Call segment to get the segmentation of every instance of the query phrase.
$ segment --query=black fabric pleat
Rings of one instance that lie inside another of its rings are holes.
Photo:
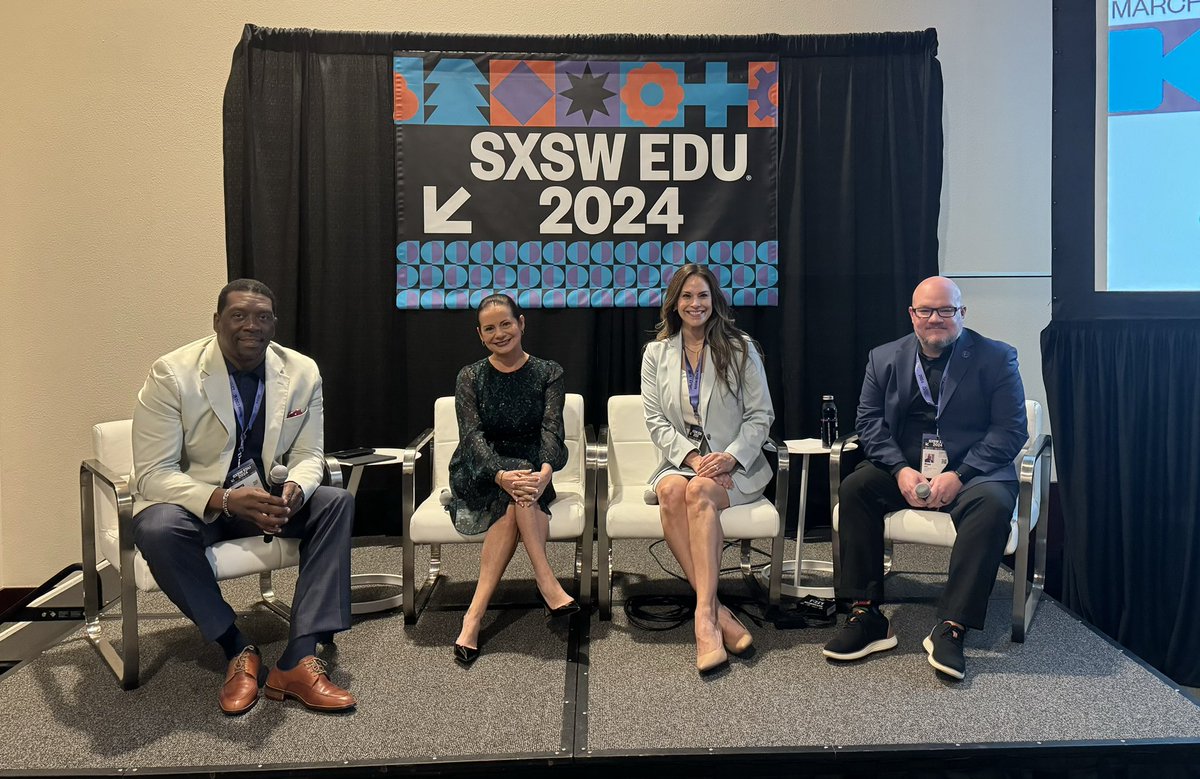
[[[1200,377],[1200,322],[1055,321],[1042,332],[1043,371],[1054,437],[1055,460],[1064,519],[1064,600],[1071,609],[1181,684],[1200,686],[1200,622],[1194,618],[1195,599],[1200,590]]]

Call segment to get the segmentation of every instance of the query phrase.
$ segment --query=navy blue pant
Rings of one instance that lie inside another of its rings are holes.
[[[938,617],[975,629],[983,628],[989,598],[1010,532],[1018,488],[1016,482],[981,482],[960,491],[952,503],[938,510],[950,514],[957,534],[951,556],[948,579],[938,603]],[[910,507],[902,495],[893,476],[869,462],[862,462],[839,486],[839,569],[836,573],[835,593],[840,598],[881,602],[884,598],[883,571],[883,517],[886,513]]]
[[[212,642],[233,624],[236,614],[223,598],[205,552],[207,548],[218,541],[263,535],[257,525],[245,519],[221,517],[208,524],[176,504],[155,504],[134,516],[134,540],[162,592],[199,627],[205,639]],[[321,486],[297,513],[288,520],[278,538],[301,538],[299,574],[292,606],[290,637],[342,631],[350,626],[350,552],[355,498],[343,489]]]

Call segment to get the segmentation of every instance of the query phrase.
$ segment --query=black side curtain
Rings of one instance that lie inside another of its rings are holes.
[[[1055,459],[1064,520],[1064,599],[1068,607],[1182,685],[1200,686],[1200,621],[1195,618],[1195,600],[1200,591],[1200,360],[1200,321],[1054,321],[1042,333],[1043,371],[1055,441]]]
[[[937,227],[942,171],[942,83],[935,31],[827,36],[463,36],[264,29],[248,25],[235,51],[223,109],[228,268],[230,278],[257,277],[278,295],[278,340],[316,358],[325,379],[326,443],[329,450],[355,445],[402,446],[431,423],[433,399],[452,393],[458,368],[483,356],[472,311],[402,311],[394,308],[396,201],[391,59],[394,50],[608,53],[761,52],[780,56],[780,307],[738,309],[737,323],[763,344],[777,417],[775,433],[785,438],[817,436],[821,393],[837,395],[843,431],[851,428],[867,350],[908,330],[905,308],[915,282],[937,272]],[[604,425],[607,396],[638,391],[641,347],[651,336],[657,309],[541,309],[527,312],[526,348],[565,366],[567,390],[584,395],[589,423]]]

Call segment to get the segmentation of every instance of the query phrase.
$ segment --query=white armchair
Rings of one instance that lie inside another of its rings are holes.
[[[662,539],[663,535],[658,506],[645,504],[644,493],[649,487],[647,480],[659,463],[660,456],[652,441],[646,423],[641,395],[612,396],[608,402],[607,416],[608,424],[601,436],[598,452],[597,472],[599,568],[598,595],[601,619],[610,619],[612,612],[612,539]],[[770,538],[772,542],[768,600],[771,605],[779,604],[783,553],[783,538],[789,471],[788,451],[784,446],[769,440],[765,448],[777,453],[776,492],[774,504],[764,497],[752,503],[723,510],[720,517],[724,538],[741,540],[741,568],[744,576],[752,578],[750,555],[752,539]]]
[[[441,544],[482,543],[486,533],[468,536],[459,534],[440,499],[443,490],[449,489],[449,462],[458,444],[458,427],[454,397],[441,397],[434,403],[434,426],[424,431],[406,448],[403,465],[403,500],[402,507],[403,539],[403,606],[406,623],[415,623],[440,579]],[[564,424],[568,459],[564,468],[553,475],[553,484],[557,497],[550,506],[549,541],[575,541],[576,550],[574,575],[577,583],[577,599],[582,605],[590,602],[594,524],[595,483],[590,454],[591,430],[584,425],[584,405],[582,395],[567,393],[565,397]],[[419,505],[415,505],[415,469],[418,452],[429,449],[431,477],[431,492]],[[429,570],[422,584],[420,594],[416,592],[415,547],[418,543],[431,546]]]
[[[87,636],[127,691],[139,685],[139,652],[137,599],[138,591],[155,591],[159,588],[133,539],[133,502],[129,480],[133,460],[131,439],[132,421],[127,419],[94,425],[92,429],[92,447],[94,458],[81,462],[80,481],[85,629]],[[263,604],[283,618],[290,619],[290,606],[275,597],[271,571],[299,564],[299,539],[279,538],[267,545],[260,536],[218,542],[207,549],[207,557],[219,581],[258,573]],[[99,571],[105,564],[119,571],[121,613],[121,653],[102,634],[99,615],[103,605]],[[335,486],[341,486],[341,472],[335,461],[327,459],[327,476]]]
[[[1029,440],[1016,459],[1019,482],[1019,494],[1004,555],[1015,554],[1012,612],[1012,641],[1023,642],[1044,587],[1046,548],[1046,522],[1039,521],[1042,508],[1048,506],[1052,452],[1051,437],[1043,432],[1042,408],[1037,401],[1025,400]],[[950,514],[942,512],[907,508],[886,514],[884,520],[885,558],[883,563],[885,575],[891,572],[892,542],[919,543],[952,548],[956,538],[956,533]],[[839,564],[838,511],[838,493],[843,472],[848,474],[863,456],[860,448],[855,455],[845,448],[847,443],[858,440],[858,435],[850,435],[836,441],[831,451],[830,480],[833,532],[833,562],[835,573]],[[1036,529],[1033,551],[1033,578],[1029,581],[1030,529]]]

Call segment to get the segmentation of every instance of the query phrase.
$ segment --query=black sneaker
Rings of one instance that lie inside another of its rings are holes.
[[[891,649],[897,646],[897,638],[892,634],[889,620],[876,609],[860,606],[855,606],[842,629],[826,644],[822,651],[823,656],[831,659],[845,661],[860,659],[870,654]]]
[[[923,646],[928,654],[928,662],[937,670],[958,680],[964,679],[966,665],[963,647],[966,630],[944,621],[932,630],[929,636],[924,639]]]

